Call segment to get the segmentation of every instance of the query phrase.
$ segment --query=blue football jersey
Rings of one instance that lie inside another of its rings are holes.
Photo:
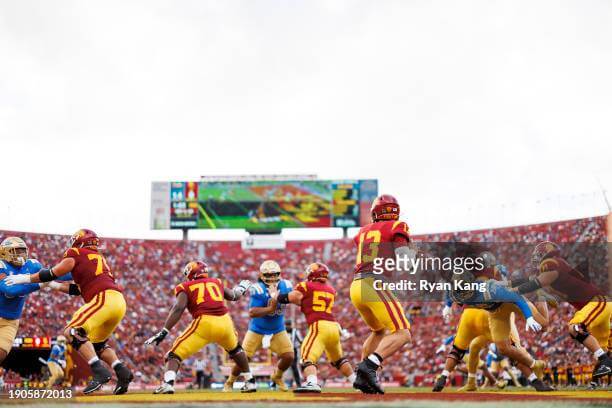
[[[24,284],[9,286],[7,287],[3,279],[0,283],[0,317],[13,320],[21,317],[25,301],[27,295],[39,289],[40,285],[36,283],[30,284]],[[27,274],[33,274],[38,272],[42,267],[38,261],[29,258],[24,265],[20,267],[11,264],[0,259],[0,274],[8,275]]]
[[[54,362],[58,364],[62,365],[65,359],[65,350],[66,350],[65,346],[62,346],[58,344],[55,344],[52,348],[48,361]]]
[[[259,334],[266,335],[275,334],[285,330],[284,313],[287,305],[278,304],[276,311],[272,314],[267,315],[262,317],[252,318],[249,324],[249,330]],[[266,307],[271,298],[267,287],[263,282],[259,281],[250,287],[250,301],[249,308],[258,307]],[[286,280],[281,280],[278,285],[279,294],[288,294],[292,289],[292,285],[290,281]]]

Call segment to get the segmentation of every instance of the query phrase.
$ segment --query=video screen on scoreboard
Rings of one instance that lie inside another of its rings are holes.
[[[153,183],[152,206],[152,229],[204,229],[239,228],[251,231],[263,230],[270,231],[286,228],[337,227],[356,227],[369,222],[369,210],[372,200],[377,196],[377,180],[299,180],[295,181],[210,181]]]

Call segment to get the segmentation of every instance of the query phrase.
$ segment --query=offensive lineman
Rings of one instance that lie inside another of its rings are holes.
[[[336,291],[328,282],[329,270],[325,264],[319,263],[311,263],[306,270],[306,276],[307,280],[298,284],[294,290],[287,294],[279,295],[277,291],[271,290],[272,297],[277,298],[279,303],[283,304],[292,303],[301,307],[309,327],[308,332],[302,344],[301,353],[301,365],[307,381],[305,385],[296,389],[295,392],[321,393],[321,389],[318,383],[317,374],[317,363],[324,351],[329,361],[337,369],[353,384],[355,375],[349,361],[344,357],[340,341],[341,329],[332,312]]]
[[[580,272],[570,266],[561,256],[561,250],[558,245],[548,241],[544,241],[535,246],[532,256],[532,265],[537,268],[538,276],[511,280],[510,284],[520,294],[526,294],[543,288],[547,291],[559,295],[570,303],[577,311],[568,324],[570,337],[587,348],[597,358],[597,363],[592,375],[593,380],[612,373],[612,359],[607,355],[610,332],[610,321],[612,314],[612,305],[599,288],[588,282]]]
[[[9,285],[28,283],[51,282],[71,272],[75,285],[70,285],[70,294],[82,296],[86,304],[78,309],[64,331],[64,335],[73,348],[88,362],[93,374],[93,378],[83,391],[86,395],[99,389],[112,378],[112,374],[101,362],[105,361],[115,372],[118,380],[113,394],[125,394],[133,377],[131,371],[121,362],[112,348],[106,344],[108,340],[125,315],[126,309],[126,302],[104,257],[99,250],[101,242],[95,232],[87,229],[81,229],[71,236],[68,248],[58,264],[50,268],[43,268],[37,273],[29,275],[11,275],[5,281]]]
[[[383,360],[397,352],[406,344],[411,341],[410,326],[402,306],[391,292],[384,290],[376,291],[373,286],[374,276],[374,259],[395,259],[396,256],[413,257],[413,251],[409,248],[410,241],[408,225],[399,219],[400,205],[392,195],[381,195],[374,200],[371,209],[372,223],[362,227],[354,240],[358,250],[356,260],[354,279],[350,288],[351,301],[371,331],[363,345],[362,360],[358,365],[354,387],[365,393],[384,393],[377,377],[377,370],[381,367]]]
[[[166,357],[166,363],[163,383],[155,390],[153,394],[173,394],[176,375],[182,361],[196,353],[208,343],[215,343],[221,346],[235,362],[245,380],[241,392],[256,392],[256,386],[255,381],[250,371],[247,356],[238,342],[235,329],[224,300],[237,301],[252,284],[248,281],[241,281],[239,285],[232,289],[225,288],[221,280],[209,277],[208,267],[203,261],[194,261],[187,264],[183,270],[186,281],[175,287],[176,302],[169,313],[163,328],[156,334],[146,341],[145,345],[159,345],[173,327],[178,323],[183,312],[187,307],[194,321],[177,337]]]

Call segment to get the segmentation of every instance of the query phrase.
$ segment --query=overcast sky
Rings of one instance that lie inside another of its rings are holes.
[[[399,197],[403,214],[415,233],[514,224],[607,213],[597,180],[612,193],[612,1],[543,1],[411,1],[306,0],[302,1],[18,1],[0,0],[0,163],[3,175],[0,193],[0,229],[69,233],[84,226],[108,236],[178,238],[178,231],[149,231],[150,182],[165,180],[196,180],[202,175],[315,173],[324,178],[378,178],[380,190]],[[242,236],[236,231],[213,235],[218,238]]]

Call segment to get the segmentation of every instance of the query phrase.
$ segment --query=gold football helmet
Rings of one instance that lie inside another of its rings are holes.
[[[28,249],[26,244],[21,238],[17,237],[8,237],[0,243],[0,258],[16,266],[20,267],[24,265],[28,257]]]
[[[280,281],[280,277],[281,269],[278,263],[272,260],[266,260],[261,264],[260,269],[259,277],[266,285],[275,284]]]

